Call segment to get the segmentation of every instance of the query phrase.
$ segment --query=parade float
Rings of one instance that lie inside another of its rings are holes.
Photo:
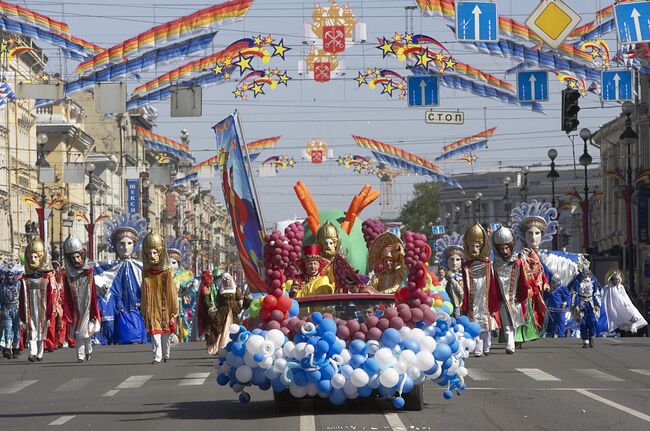
[[[265,234],[256,203],[254,188],[246,177],[245,156],[240,141],[236,116],[231,116],[215,126],[219,148],[225,150],[223,162],[223,187],[247,281],[250,287],[265,293],[250,304],[247,321],[221,329],[229,332],[230,341],[217,352],[215,363],[217,384],[230,386],[243,404],[251,401],[250,389],[272,390],[277,409],[290,409],[295,398],[322,397],[337,406],[355,398],[377,396],[391,399],[395,408],[423,409],[423,382],[430,380],[445,388],[443,396],[448,399],[465,388],[464,379],[468,372],[464,362],[474,348],[480,328],[466,317],[452,318],[453,307],[448,296],[428,267],[432,252],[425,234],[406,231],[402,239],[391,232],[378,220],[360,221],[360,213],[380,195],[367,184],[353,199],[347,211],[319,211],[307,187],[300,180],[293,189],[306,212],[306,220],[293,222],[284,229]]]

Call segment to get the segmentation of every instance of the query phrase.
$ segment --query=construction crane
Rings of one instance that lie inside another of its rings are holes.
[[[396,219],[398,215],[395,205],[396,200],[393,185],[393,181],[395,177],[403,175],[409,175],[407,171],[393,168],[384,163],[379,163],[376,168],[375,172],[380,180],[380,187],[381,199],[380,204],[382,208],[381,211],[381,219],[385,220]]]

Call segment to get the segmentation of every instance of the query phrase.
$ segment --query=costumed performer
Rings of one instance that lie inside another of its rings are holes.
[[[560,277],[557,274],[552,276],[549,291],[544,293],[544,297],[548,311],[547,316],[546,336],[557,338],[566,336],[566,315],[567,307],[571,301],[571,295],[567,287],[562,285]]]
[[[453,316],[456,318],[460,317],[460,311],[463,300],[463,284],[462,267],[465,257],[463,246],[463,236],[455,232],[450,235],[445,235],[436,241],[436,257],[438,264],[442,266],[441,282],[444,280],[445,291],[449,297],[453,307]]]
[[[374,273],[369,281],[371,285],[377,292],[390,294],[395,293],[401,285],[408,270],[404,260],[404,246],[400,238],[390,232],[386,231],[376,237],[369,247],[368,261],[368,265]]]
[[[583,278],[580,282],[578,290],[573,292],[572,299],[573,311],[575,320],[579,322],[580,326],[580,334],[583,341],[583,348],[594,347],[594,338],[597,334],[597,328],[600,311],[600,295],[593,285],[590,274],[585,274]]]
[[[226,272],[221,274],[220,280],[208,289],[209,278],[205,280],[205,294],[201,296],[203,302],[202,306],[206,310],[207,320],[205,328],[207,349],[209,354],[214,355],[230,341],[230,326],[237,322],[237,318],[242,309],[243,297],[242,293],[229,273]]]
[[[312,245],[303,246],[303,252],[301,257],[300,266],[301,272],[293,279],[287,280],[284,285],[284,290],[289,292],[290,296],[299,298],[324,294],[333,294],[335,289],[334,283],[324,271],[330,264],[329,260],[322,257],[322,253],[319,245]]]
[[[185,239],[167,236],[167,250],[171,267],[174,275],[174,284],[177,291],[180,312],[176,326],[176,336],[179,342],[183,342],[188,340],[191,329],[191,320],[185,312],[185,302],[191,301],[191,289],[193,286],[193,273],[187,269],[191,264],[191,244]]]
[[[158,364],[162,361],[167,362],[170,358],[170,336],[174,331],[175,322],[178,315],[178,300],[177,293],[174,287],[173,274],[163,238],[157,232],[149,231],[143,242],[144,267],[142,289],[142,299],[141,304],[142,314],[147,332],[151,337],[153,357],[152,364]]]
[[[20,354],[19,346],[20,342],[21,326],[19,307],[21,287],[21,279],[24,273],[24,267],[17,262],[12,261],[8,261],[0,269],[2,276],[2,281],[0,284],[0,314],[2,318],[4,340],[3,357],[7,359],[16,359]]]
[[[101,318],[101,329],[98,338],[99,343],[103,345],[110,345],[115,343],[115,337],[114,324],[116,308],[115,300],[115,296],[113,295],[109,285],[104,285],[97,288],[98,292],[98,302]]]
[[[618,329],[635,333],[641,328],[646,326],[647,322],[632,302],[629,297],[623,284],[623,274],[621,270],[617,268],[611,268],[606,275],[606,284],[603,289],[602,298],[603,307],[606,311],[608,322],[608,332],[612,332]]]
[[[116,253],[117,260],[102,264],[95,268],[95,281],[100,291],[105,291],[108,286],[115,301],[114,334],[113,343],[125,344],[138,343],[145,343],[147,339],[145,326],[141,311],[142,262],[133,257],[141,250],[142,240],[146,234],[147,222],[141,215],[133,213],[123,213],[108,221],[105,226],[105,241],[109,246],[109,250]]]
[[[499,304],[497,287],[491,263],[489,241],[486,230],[477,223],[468,228],[464,236],[464,252],[467,260],[462,265],[463,279],[463,301],[461,307],[462,314],[468,316],[471,321],[479,324],[481,329],[480,335],[473,356],[478,357],[489,354],[491,345],[491,331],[497,329],[497,323],[494,317],[498,310]]]
[[[33,362],[43,360],[44,346],[44,341],[47,337],[47,328],[51,318],[53,305],[52,300],[52,294],[53,286],[56,282],[53,269],[43,243],[39,238],[35,237],[28,244],[25,251],[25,275],[22,279],[23,283],[20,300],[20,311],[21,319],[26,326],[27,335],[29,340],[29,352],[28,361]]]
[[[64,286],[66,302],[63,304],[65,321],[72,325],[76,341],[77,355],[77,364],[92,360],[92,348],[91,337],[100,330],[101,318],[97,301],[97,295],[92,267],[88,263],[86,248],[77,237],[69,235],[63,245],[63,251],[65,263],[65,271]]]
[[[52,265],[54,269],[55,279],[56,283],[52,283],[52,296],[53,310],[48,327],[47,339],[44,342],[44,347],[46,351],[51,352],[63,346],[65,327],[66,325],[63,314],[63,301],[64,297],[63,288],[63,278],[58,275],[64,273],[59,262],[57,261],[52,261]]]

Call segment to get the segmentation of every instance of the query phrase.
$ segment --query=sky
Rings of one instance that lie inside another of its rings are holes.
[[[371,155],[367,150],[357,147],[351,138],[353,134],[375,139],[430,159],[438,155],[444,145],[493,127],[498,128],[487,149],[476,152],[478,161],[471,167],[464,161],[449,161],[439,165],[446,174],[493,171],[539,164],[548,165],[547,151],[551,146],[558,150],[558,166],[573,164],[571,137],[560,130],[560,93],[564,85],[551,77],[550,101],[543,103],[545,115],[464,92],[441,87],[439,110],[459,110],[465,113],[464,125],[429,125],[424,122],[426,108],[408,108],[407,102],[357,84],[354,80],[358,72],[370,67],[390,69],[406,76],[411,73],[395,58],[383,58],[376,39],[407,31],[431,36],[443,44],[456,59],[516,84],[515,76],[504,77],[504,72],[518,63],[512,61],[477,53],[458,42],[444,19],[424,16],[416,9],[411,25],[405,18],[405,7],[416,5],[413,0],[357,0],[346,2],[367,27],[368,42],[348,47],[340,56],[345,64],[345,74],[326,83],[316,83],[310,77],[298,76],[298,61],[304,57],[307,47],[302,42],[302,24],[310,21],[315,1],[285,0],[255,0],[248,14],[241,22],[224,26],[214,39],[211,49],[216,52],[239,38],[269,34],[291,48],[284,61],[274,57],[268,65],[287,72],[292,79],[287,87],[281,86],[249,101],[234,100],[235,80],[203,90],[203,116],[199,118],[170,118],[168,102],[154,104],[160,113],[155,132],[180,141],[180,130],[185,127],[190,133],[190,145],[197,162],[215,155],[215,141],[211,126],[238,108],[246,141],[278,135],[283,136],[274,150],[264,150],[259,161],[275,155],[289,155],[297,161],[295,167],[281,170],[276,177],[255,178],[266,223],[305,215],[291,188],[300,179],[307,185],[320,209],[346,209],[354,196],[367,183],[379,190],[379,179],[375,176],[360,175],[336,164],[337,157],[346,154]],[[24,1],[16,3],[69,23],[73,34],[108,48],[152,27],[215,3],[191,1],[163,0],[130,2],[125,0],[105,2],[91,1]],[[615,103],[601,104],[598,96],[592,94],[580,99],[579,128],[587,127],[594,131],[621,112]],[[523,22],[538,4],[537,0],[498,0],[498,13]],[[308,139],[323,139],[333,151],[334,159],[317,166],[301,157]],[[418,176],[395,177],[394,194],[397,207],[405,204],[412,196],[413,184],[431,179]],[[595,11],[609,5],[613,1],[567,0],[567,4],[582,16],[581,24],[593,20]],[[71,61],[60,63],[57,50],[45,46],[50,62],[46,70],[72,79],[76,63]],[[132,78],[127,80],[130,89],[169,70],[201,56],[195,56],[142,74],[140,83]],[[363,212],[364,217],[378,217],[381,209],[377,201]],[[607,40],[611,51],[617,51],[615,34],[611,33]],[[219,179],[214,179],[213,190],[222,199]],[[581,141],[574,132],[577,156],[581,153]],[[593,147],[589,151],[596,160],[599,152]]]

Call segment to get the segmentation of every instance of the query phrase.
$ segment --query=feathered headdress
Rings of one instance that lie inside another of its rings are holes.
[[[20,277],[24,272],[24,266],[17,262],[12,260],[3,263],[0,267],[0,275],[6,277],[15,279]]]
[[[138,253],[141,248],[143,240],[147,233],[148,222],[140,214],[134,213],[123,213],[114,217],[105,223],[104,241],[108,244],[108,250],[111,252],[115,252],[115,246],[118,240],[118,236],[120,232],[129,232],[134,241],[134,253]]]
[[[440,238],[436,240],[435,244],[436,258],[436,262],[440,265],[446,266],[446,262],[451,252],[455,251],[463,255],[464,255],[463,246],[463,235],[454,232],[450,235],[445,235]]]
[[[557,211],[549,202],[538,202],[536,199],[531,202],[522,202],[519,207],[514,208],[511,213],[511,218],[516,238],[522,244],[526,244],[525,236],[526,230],[532,226],[537,226],[543,233],[541,243],[550,242],[558,230]]]
[[[177,238],[171,235],[167,237],[166,243],[167,251],[170,256],[175,258],[179,261],[180,265],[185,268],[189,268],[191,264],[191,247],[190,243],[186,240],[181,238]]]

